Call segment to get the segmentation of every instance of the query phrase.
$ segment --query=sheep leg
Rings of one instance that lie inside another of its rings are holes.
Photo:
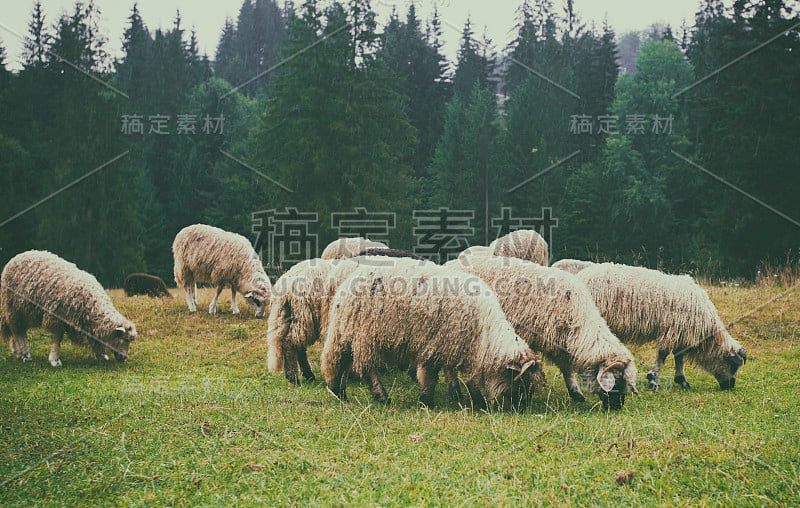
[[[647,374],[647,378],[649,382],[649,388],[653,390],[658,390],[659,386],[659,379],[660,373],[668,356],[671,351],[665,350],[658,350],[657,356],[655,364],[652,368]]]
[[[215,294],[209,307],[209,314],[216,314],[217,310],[217,305],[218,299],[223,290],[223,286],[219,286],[216,290]]]
[[[239,315],[240,311],[237,304],[237,293],[236,289],[232,287],[231,290],[231,310],[234,315]]]
[[[386,390],[379,377],[376,371],[372,371],[365,375],[364,377],[370,380],[370,391],[377,402],[383,405],[389,405],[391,401]]]
[[[485,399],[477,386],[473,383],[467,381],[466,387],[472,401],[472,405],[473,409],[478,411],[487,409],[487,405]]]
[[[580,389],[575,372],[568,366],[558,366],[564,378],[567,389],[570,396],[573,401],[584,402],[585,398]]]
[[[49,356],[49,361],[52,367],[62,367],[62,363],[60,359],[60,351],[61,341],[64,335],[60,334],[52,334],[51,350]]]
[[[284,370],[285,376],[290,383],[294,385],[299,385],[298,368],[298,360],[297,349],[294,347],[288,346],[290,347],[284,347],[283,356],[284,354]]]
[[[690,386],[688,382],[685,377],[684,370],[684,354],[677,354],[673,352],[675,363],[675,373],[674,382],[680,386],[685,389],[690,389]]]
[[[301,347],[296,349],[297,363],[298,363],[303,376],[307,382],[313,382],[315,379],[315,375],[314,375],[308,360],[307,350],[303,347]]]
[[[435,387],[438,381],[439,373],[439,369],[422,366],[417,366],[417,378],[422,385],[419,400],[420,404],[429,408],[432,408],[434,404],[434,399]]]
[[[456,373],[456,372],[449,369],[445,369],[444,372],[445,381],[448,391],[451,400],[455,402],[461,402],[463,397],[460,385],[460,382]]]
[[[196,299],[196,286],[193,280],[192,282],[188,282],[184,285],[184,289],[186,301],[190,312],[192,313],[196,312],[197,308]]]
[[[30,353],[30,345],[27,339],[27,330],[21,332],[18,330],[13,330],[10,346],[12,352],[24,362],[27,362],[32,360]]]

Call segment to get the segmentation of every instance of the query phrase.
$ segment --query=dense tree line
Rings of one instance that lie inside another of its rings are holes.
[[[443,57],[443,23],[437,12],[423,21],[413,5],[380,28],[368,0],[276,4],[274,0],[244,0],[236,20],[225,20],[213,61],[199,52],[195,32],[186,29],[178,12],[170,28],[147,27],[136,4],[131,8],[119,59],[108,56],[94,3],[77,3],[71,12],[51,21],[38,2],[33,6],[19,71],[8,71],[10,56],[0,44],[0,106],[5,115],[0,134],[0,262],[28,248],[45,248],[72,260],[110,285],[119,284],[128,272],[149,271],[171,280],[171,240],[181,227],[201,221],[239,232],[268,248],[255,225],[256,216],[290,210],[317,213],[318,248],[337,236],[330,213],[365,208],[372,212],[396,212],[397,220],[387,239],[394,247],[413,248],[413,210],[472,210],[474,233],[463,239],[472,244],[490,242],[499,232],[492,220],[509,207],[515,217],[539,217],[547,207],[560,222],[550,238],[555,257],[604,258],[715,275],[751,275],[761,262],[781,259],[798,248],[797,112],[800,108],[797,14],[783,0],[737,1],[727,10],[719,0],[701,0],[693,27],[682,27],[677,38],[670,27],[657,26],[619,39],[608,24],[587,27],[568,0],[560,10],[549,0],[524,0],[518,11],[514,41],[499,49],[468,20],[461,31],[457,61]],[[772,37],[773,41],[732,65],[728,64]]]

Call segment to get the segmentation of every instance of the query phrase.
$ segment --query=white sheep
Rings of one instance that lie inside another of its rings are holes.
[[[394,266],[362,266],[343,282],[334,298],[321,364],[323,374],[330,390],[342,400],[346,400],[346,374],[352,368],[361,378],[369,381],[372,395],[380,403],[389,403],[388,395],[376,372],[383,361],[397,365],[417,365],[417,379],[421,384],[420,403],[432,407],[434,390],[440,369],[461,372],[476,408],[486,407],[478,386],[483,386],[489,399],[521,403],[525,393],[543,386],[544,378],[537,356],[517,335],[506,319],[494,293],[477,277],[432,264],[406,259],[394,259]]]
[[[298,364],[305,379],[312,382],[315,378],[307,358],[307,348],[322,339],[327,328],[329,309],[335,293],[342,281],[348,277],[359,265],[350,259],[338,259],[332,260],[312,259],[297,264],[280,277],[273,287],[273,296],[268,319],[267,340],[269,345],[268,368],[275,375],[283,369],[286,377],[293,385],[298,383]]]
[[[464,250],[459,254],[457,259],[464,259],[471,256],[494,256],[494,248],[487,246],[472,246]]]
[[[639,344],[654,342],[658,351],[656,364],[647,375],[651,389],[658,389],[660,371],[669,353],[673,353],[675,360],[675,382],[687,390],[690,386],[684,375],[684,358],[689,359],[714,376],[724,390],[733,388],[738,370],[746,362],[746,350],[729,333],[706,291],[689,276],[670,275],[651,269],[608,263],[587,267],[576,275],[586,284],[601,313],[614,333],[624,342]]]
[[[197,282],[207,282],[216,287],[216,293],[209,307],[209,314],[216,314],[218,298],[225,287],[231,287],[231,308],[234,315],[240,313],[236,301],[237,292],[242,294],[255,308],[255,316],[259,318],[263,316],[271,294],[271,287],[269,279],[258,256],[249,241],[243,236],[207,225],[197,224],[183,228],[175,237],[172,248],[174,257],[174,275],[177,285],[183,287],[190,312],[197,312]]]
[[[445,265],[481,277],[497,295],[508,320],[522,339],[526,341],[534,350],[542,353],[560,369],[572,400],[585,401],[577,382],[576,373],[583,375],[592,391],[597,392],[606,407],[621,409],[628,391],[636,392],[636,379],[637,371],[633,355],[607,327],[585,285],[574,276],[561,270],[514,258],[491,256],[474,256],[449,262]]]
[[[495,240],[489,245],[493,250],[493,255],[500,256],[513,257],[530,261],[545,266],[549,266],[549,252],[547,243],[541,235],[534,230],[530,230],[520,229],[512,232]]]
[[[112,352],[118,362],[127,359],[130,344],[137,336],[136,326],[116,310],[110,298],[95,277],[56,255],[45,251],[27,251],[13,257],[4,268],[0,277],[0,333],[4,339],[9,339],[12,352],[25,361],[31,360],[27,329],[39,326],[52,335],[49,363],[54,367],[61,367],[60,348],[65,332],[74,343],[89,346],[97,358],[107,360]]]
[[[351,238],[340,238],[328,244],[321,254],[321,259],[344,259],[353,257],[365,250],[374,248],[379,249],[386,249],[389,247],[383,243],[374,241],[359,237],[353,237]]]
[[[411,253],[392,249],[369,249],[366,254],[347,259],[322,260],[314,259],[298,263],[279,278],[273,287],[273,297],[268,320],[267,339],[269,346],[268,363],[269,371],[276,375],[283,369],[286,377],[293,385],[298,383],[298,365],[305,379],[312,382],[315,378],[308,361],[307,348],[320,341],[324,342],[330,306],[338,286],[360,265],[377,266],[394,266],[394,257],[409,257],[423,263],[432,263]],[[377,257],[371,253],[381,253]]]
[[[571,259],[561,259],[552,265],[553,268],[561,269],[572,274],[576,274],[582,270],[586,268],[595,264],[594,262],[581,260]]]

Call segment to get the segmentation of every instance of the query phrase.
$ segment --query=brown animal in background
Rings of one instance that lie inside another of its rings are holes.
[[[383,256],[397,258],[409,258],[427,262],[427,259],[421,256],[404,250],[387,248],[371,248],[361,251],[357,256]]]
[[[142,273],[136,273],[128,275],[124,282],[124,289],[127,296],[144,295],[154,297],[165,297],[171,300],[172,296],[168,290],[166,285],[162,279],[156,276]]]

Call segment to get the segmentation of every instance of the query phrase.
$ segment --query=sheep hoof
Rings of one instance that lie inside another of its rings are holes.
[[[690,385],[684,376],[676,376],[673,381],[684,389],[690,389]]]
[[[240,312],[238,308],[236,309],[232,309],[232,314],[236,315],[240,314]]]
[[[306,381],[310,383],[315,381],[316,378],[314,374],[312,373],[313,374],[305,375],[304,373],[304,377]]]
[[[51,367],[58,368],[62,367],[62,363],[60,359],[56,359],[58,360],[50,360]]]
[[[649,389],[656,391],[659,389],[658,376],[656,375],[652,372],[648,372],[647,377],[647,378],[649,382]]]
[[[32,357],[31,357],[30,353],[26,353],[21,356],[21,360],[24,362],[28,362],[32,361]]]

